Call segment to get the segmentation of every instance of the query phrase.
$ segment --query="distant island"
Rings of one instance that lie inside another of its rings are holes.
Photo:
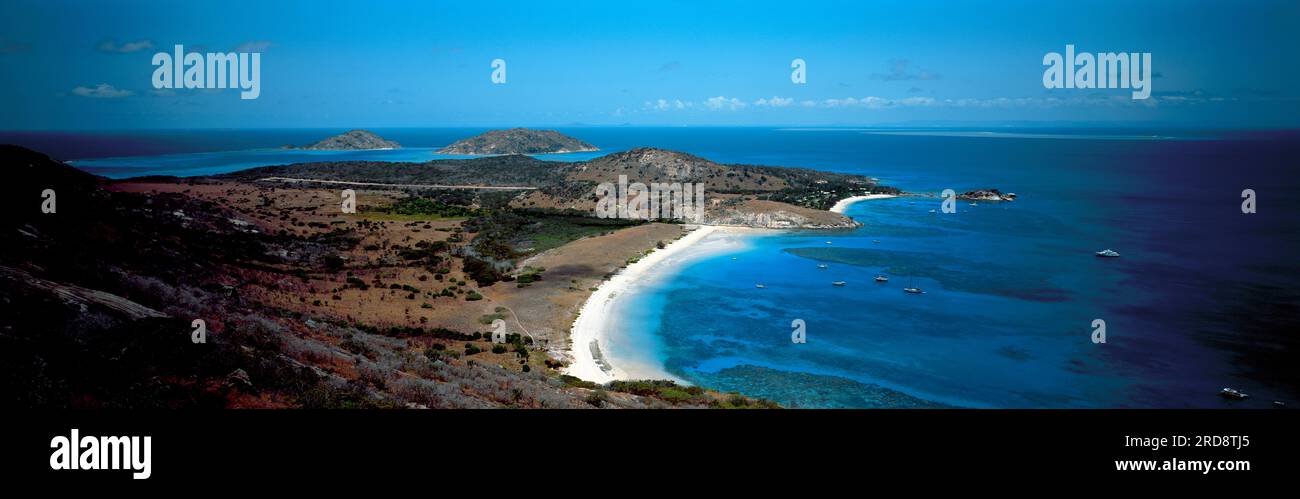
[[[363,150],[386,149],[397,149],[402,147],[396,142],[385,139],[372,132],[364,130],[354,130],[330,137],[310,145],[300,147],[297,149],[312,150]],[[285,148],[294,148],[292,145]]]
[[[599,151],[595,146],[553,130],[535,130],[523,128],[514,128],[506,130],[494,130],[458,141],[437,151],[444,154],[479,155],[536,154],[582,152]]]
[[[977,201],[1013,201],[1017,197],[1015,193],[1003,193],[997,189],[980,189],[966,192],[957,196],[958,199]]]
[[[624,175],[631,183],[694,183],[704,186],[709,196],[702,224],[764,228],[842,229],[859,226],[852,218],[828,211],[840,200],[853,196],[902,194],[897,188],[879,185],[869,177],[796,168],[718,163],[686,153],[656,148],[643,147],[578,162],[546,161],[523,155],[499,155],[470,159],[439,159],[421,163],[352,161],[307,163],[254,168],[217,176],[221,178],[256,183],[269,179],[312,183],[331,182],[434,188],[473,188],[489,190],[513,190],[509,204],[518,209],[555,210],[592,216],[597,205],[593,191],[600,182],[614,182]],[[478,240],[488,239],[480,232]]]

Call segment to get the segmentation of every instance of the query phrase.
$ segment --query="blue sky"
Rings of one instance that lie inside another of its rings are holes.
[[[599,125],[782,125],[827,126],[925,123],[1076,122],[1116,124],[1155,123],[1188,126],[1272,127],[1300,125],[1300,66],[1292,60],[1300,26],[1300,1],[1098,1],[702,2],[355,2],[83,2],[8,0],[0,4],[0,130],[67,129]],[[154,90],[152,56],[176,44],[204,51],[262,51],[261,98],[241,101],[236,90]],[[1133,101],[1126,90],[1044,89],[1042,57],[1049,52],[1062,52],[1068,42],[1087,52],[1151,52],[1153,63],[1152,99]],[[792,84],[790,62],[797,57],[807,61],[807,84]],[[507,84],[491,84],[492,59],[507,61]]]

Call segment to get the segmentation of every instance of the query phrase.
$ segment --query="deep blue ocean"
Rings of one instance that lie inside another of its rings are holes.
[[[645,321],[632,326],[658,347],[646,353],[682,379],[724,390],[735,390],[800,407],[886,407],[922,401],[967,407],[1268,407],[1273,399],[1296,403],[1300,395],[1300,258],[1300,133],[1130,129],[831,129],[579,127],[559,130],[602,147],[602,152],[561,155],[543,159],[579,160],[643,145],[680,150],[720,162],[793,166],[866,174],[915,194],[993,188],[1020,195],[1014,203],[958,203],[956,214],[942,214],[937,198],[899,198],[855,203],[846,214],[865,224],[855,231],[791,232],[751,237],[747,250],[711,256],[668,270],[674,276],[624,299]],[[24,144],[102,176],[205,175],[256,166],[328,159],[420,161],[437,157],[432,150],[485,129],[372,129],[407,148],[393,151],[327,152],[276,150],[279,145],[310,143],[343,130],[242,130],[97,133],[0,133],[0,142]],[[1258,213],[1241,213],[1241,191],[1248,188],[1258,193]],[[1229,403],[1216,395],[1225,386],[1253,394],[1250,400]],[[806,322],[807,344],[790,343],[791,320]],[[1095,318],[1106,321],[1106,344],[1091,342]],[[1123,257],[1103,260],[1092,253],[1109,247]],[[917,296],[900,291],[909,282],[927,291]],[[892,277],[886,284],[871,281],[880,272]]]

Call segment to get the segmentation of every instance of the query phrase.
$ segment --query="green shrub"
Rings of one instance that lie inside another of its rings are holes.
[[[691,394],[684,390],[671,388],[667,388],[659,391],[659,398],[674,405],[690,401],[693,397]]]
[[[570,375],[564,374],[559,376],[559,379],[566,385],[572,387],[591,389],[596,389],[601,388],[599,384],[581,379]]]

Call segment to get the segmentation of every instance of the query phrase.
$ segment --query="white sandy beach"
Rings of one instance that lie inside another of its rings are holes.
[[[685,261],[725,251],[738,249],[742,246],[738,238],[725,236],[768,232],[772,230],[743,227],[701,226],[690,233],[628,266],[598,287],[583,305],[571,331],[570,351],[573,361],[565,368],[564,373],[592,382],[603,383],[615,380],[640,379],[676,379],[659,368],[649,372],[644,368],[634,369],[618,365],[617,359],[610,359],[608,345],[619,337],[611,334],[618,328],[614,315],[614,304],[619,297],[637,285],[646,283],[666,266],[679,265]],[[593,340],[599,348],[593,349]],[[597,360],[597,350],[601,358]]]
[[[887,194],[868,194],[870,195],[855,196],[839,200],[829,211],[842,214],[847,208],[849,206],[857,202],[867,200],[892,198],[898,196]]]
[[[678,379],[658,367],[635,365],[619,365],[618,359],[611,359],[610,341],[618,341],[619,325],[615,319],[615,304],[618,298],[636,286],[651,281],[664,266],[680,265],[684,261],[724,251],[741,249],[742,245],[738,238],[725,236],[770,232],[778,230],[724,226],[701,226],[695,230],[627,267],[599,286],[582,306],[571,330],[570,343],[571,363],[565,368],[564,373],[592,382],[603,383],[615,380],[642,379]],[[841,199],[829,210],[841,214],[850,204],[867,200],[892,198],[898,196],[885,194],[872,194]]]

